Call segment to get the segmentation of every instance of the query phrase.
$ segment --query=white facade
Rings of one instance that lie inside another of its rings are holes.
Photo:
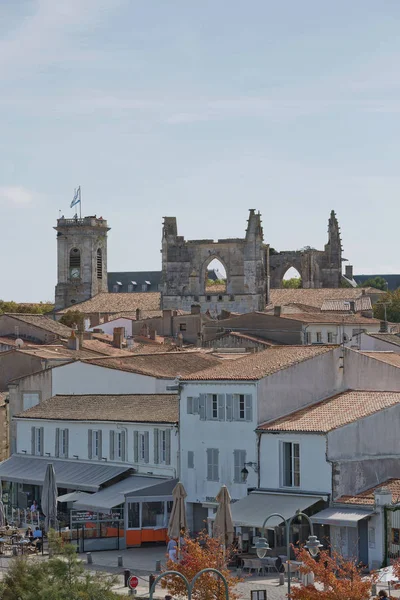
[[[101,329],[104,333],[109,335],[113,335],[114,328],[118,328],[123,327],[125,330],[124,337],[132,336],[132,319],[124,318],[117,318],[119,319],[114,319],[107,322],[104,322],[99,325],[92,327],[87,327],[87,330],[93,332],[94,329]]]
[[[383,339],[376,338],[365,333],[361,335],[360,346],[360,351],[383,351],[389,352],[400,353],[400,345],[397,345]],[[400,337],[399,340],[400,343]]]
[[[108,464],[130,464],[140,474],[162,475],[174,478],[178,476],[178,429],[174,425],[91,421],[82,422],[16,418],[17,434],[17,453],[29,455],[33,454],[82,461],[102,462]]]
[[[312,344],[343,344],[346,346],[360,349],[360,341],[364,331],[374,333],[378,333],[380,329],[380,323],[371,319],[371,323],[364,324],[349,324],[325,323],[317,324],[315,323],[303,325],[302,332],[303,343],[307,345]]]

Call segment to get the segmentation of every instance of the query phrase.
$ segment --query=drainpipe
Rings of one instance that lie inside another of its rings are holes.
[[[257,482],[257,487],[260,488],[260,477],[261,467],[260,456],[261,436],[261,432],[256,430],[257,436],[257,461],[258,465]]]

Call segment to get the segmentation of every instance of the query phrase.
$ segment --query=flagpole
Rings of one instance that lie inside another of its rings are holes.
[[[82,213],[81,209],[82,205],[82,199],[81,201],[82,196],[81,189],[81,185],[80,187],[80,203],[79,201],[80,209],[80,219],[82,219]]]

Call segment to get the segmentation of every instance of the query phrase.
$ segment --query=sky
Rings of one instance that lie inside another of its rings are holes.
[[[278,250],[298,249],[307,246],[324,249],[330,210],[335,209],[342,232],[344,255],[357,273],[399,273],[400,141],[400,3],[396,0],[338,0],[331,2],[316,0],[203,0],[199,2],[184,0],[1,0],[0,9],[0,299],[24,302],[53,300],[56,281],[56,238],[53,228],[60,213],[73,217],[74,209],[69,208],[75,187],[82,185],[82,213],[106,217],[111,228],[108,240],[108,271],[160,270],[162,216],[177,216],[179,234],[187,239],[243,237],[250,207],[261,211],[265,241]]]

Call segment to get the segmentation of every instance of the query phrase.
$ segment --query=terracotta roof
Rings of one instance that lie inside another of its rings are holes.
[[[11,313],[4,313],[4,315],[25,323],[30,324],[41,329],[48,331],[57,335],[61,337],[69,337],[71,334],[71,328],[68,327],[48,317],[43,315],[33,314]],[[1,320],[1,314],[0,317]]]
[[[281,318],[309,323],[324,324],[340,324],[344,323],[366,325],[380,325],[380,320],[372,318],[365,317],[359,314],[340,313],[332,311],[334,312],[299,313],[281,314]]]
[[[12,351],[24,354],[39,357],[45,359],[66,359],[64,360],[79,359],[100,358],[99,353],[84,349],[75,350],[71,350],[63,346],[37,346],[33,347],[23,347]]]
[[[325,433],[353,422],[379,411],[400,403],[400,392],[362,391],[354,391],[350,390],[334,396],[308,407],[302,409],[268,423],[262,425],[258,428],[263,431],[308,432]]]
[[[248,354],[234,361],[224,361],[224,363],[188,376],[184,377],[185,380],[249,380],[256,381],[261,379],[276,372],[317,356],[323,354],[332,350],[333,346],[275,346],[260,352]]]
[[[273,305],[281,306],[293,303],[300,303],[310,306],[314,306],[320,309],[326,300],[355,300],[362,296],[362,291],[358,288],[329,288],[307,289],[300,288],[298,289],[290,289],[280,288],[270,290],[270,300]],[[365,294],[376,294],[385,293],[373,288],[365,288]]]
[[[368,333],[369,336],[382,341],[398,346],[400,346],[400,336],[395,334],[387,333]]]
[[[277,345],[277,343],[271,340],[270,340],[252,335],[245,334],[240,332],[233,331],[231,332],[226,332],[223,334],[224,336],[229,335],[242,339],[247,340],[261,344],[268,347],[272,345]]]
[[[341,497],[335,500],[335,503],[347,504],[368,505],[374,505],[374,492],[379,489],[384,488],[388,489],[392,494],[392,502],[398,503],[400,499],[400,479],[391,478],[380,484],[376,486],[358,494],[352,496],[348,495],[341,496]]]
[[[10,337],[4,336],[6,337],[0,337],[0,345],[7,345],[13,347],[17,347],[16,340],[19,338],[14,337]],[[41,345],[36,343],[23,340],[23,347],[36,347]]]
[[[159,378],[165,378],[170,379],[179,376],[184,377],[197,372],[220,364],[219,360],[212,356],[210,352],[197,351],[181,351],[140,354],[122,358],[99,358],[86,360],[85,362],[98,366],[147,375]]]
[[[349,301],[344,299],[336,299],[332,300],[325,300],[322,305],[321,308],[322,311],[342,311],[342,312],[350,310]],[[363,295],[354,301],[354,308],[355,312],[368,311],[372,310],[372,305],[370,296]]]
[[[96,295],[92,298],[86,301],[74,305],[57,312],[57,314],[62,314],[70,310],[82,312],[86,314],[99,313],[118,314],[124,312],[129,312],[134,313],[138,308],[145,311],[160,311],[160,292],[134,293],[110,293],[104,292]]]
[[[19,417],[34,419],[44,419],[74,421],[107,421],[130,422],[163,423],[176,423],[179,419],[179,400],[177,395],[173,394],[133,395],[57,395],[17,415]]]
[[[394,352],[388,351],[375,351],[371,352],[363,351],[359,353],[364,355],[386,363],[396,367],[400,367],[400,355]]]
[[[145,310],[141,309],[141,316],[140,320],[143,320],[151,318],[158,317],[162,316],[162,309],[152,310]],[[113,320],[119,318],[126,318],[136,322],[136,311],[123,311],[118,313],[113,314]]]
[[[123,356],[130,355],[129,351],[125,349],[120,349],[113,346],[109,343],[106,343],[97,339],[93,339],[91,340],[84,340],[81,348],[84,350],[89,350],[97,353],[102,355],[111,356]]]

